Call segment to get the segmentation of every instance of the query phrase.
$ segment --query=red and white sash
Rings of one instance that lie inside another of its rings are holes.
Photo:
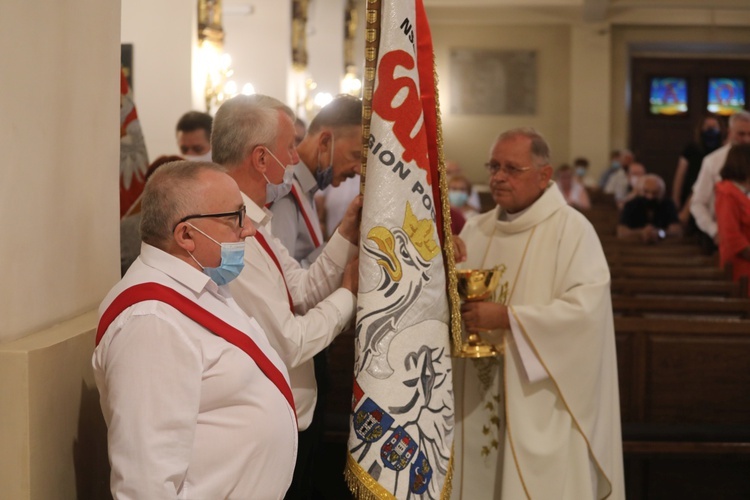
[[[277,388],[281,392],[296,415],[295,405],[290,385],[282,373],[248,335],[227,323],[180,293],[159,283],[150,282],[136,285],[126,289],[115,298],[102,315],[97,328],[96,345],[98,345],[110,324],[127,308],[137,303],[149,300],[156,300],[170,305],[195,322],[242,350],[249,355],[264,374]]]
[[[301,195],[296,183],[293,183],[291,191],[302,216],[315,248],[321,247],[322,241],[322,234],[317,216],[312,206],[307,198]]]

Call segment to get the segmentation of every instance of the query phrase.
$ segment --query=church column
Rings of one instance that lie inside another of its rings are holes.
[[[101,421],[91,367],[96,310],[105,293],[119,278],[118,178],[119,174],[119,51],[120,17],[119,2],[30,0],[0,3],[0,44],[7,49],[0,53],[1,81],[0,104],[0,148],[3,157],[0,169],[0,257],[3,263],[3,285],[0,289],[0,488],[3,498],[24,499],[91,497],[97,480],[92,477],[97,447],[103,444],[91,434]]]
[[[571,59],[570,148],[571,160],[577,156],[585,156],[591,163],[590,169],[596,175],[608,162],[610,148],[611,80],[611,58],[610,27],[606,24],[598,24],[583,23],[571,26]]]

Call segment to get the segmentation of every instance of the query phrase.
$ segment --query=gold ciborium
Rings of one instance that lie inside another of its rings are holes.
[[[496,267],[492,269],[478,269],[456,270],[457,284],[458,293],[462,300],[469,302],[485,301],[491,298],[500,281],[503,271]],[[472,332],[467,335],[466,341],[462,343],[461,348],[453,353],[454,357],[467,358],[478,358],[499,356],[501,352],[494,346],[483,341],[477,333]]]

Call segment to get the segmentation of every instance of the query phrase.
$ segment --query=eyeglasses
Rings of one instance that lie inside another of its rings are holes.
[[[508,165],[502,165],[494,161],[490,161],[490,162],[483,164],[492,177],[500,171],[502,171],[506,175],[510,177],[514,177],[519,175],[523,172],[530,170],[533,167],[525,167],[521,168]]]
[[[237,217],[237,224],[239,228],[243,228],[244,224],[244,220],[246,216],[246,206],[243,205],[241,209],[233,212],[218,213],[208,214],[198,214],[190,215],[186,216],[179,220],[177,224],[174,225],[173,232],[179,224],[187,221],[192,219],[205,218],[212,218],[233,217]]]

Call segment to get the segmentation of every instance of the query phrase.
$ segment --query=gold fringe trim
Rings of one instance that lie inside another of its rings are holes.
[[[351,453],[347,452],[347,462],[344,474],[347,485],[351,493],[359,500],[391,500],[396,498],[393,494],[384,488],[362,468],[356,460],[352,457]],[[454,454],[452,448],[448,467],[448,471],[445,477],[443,488],[441,492],[441,500],[449,500],[452,492],[452,487]]]
[[[351,455],[351,453],[347,452],[347,461],[346,468],[344,472],[345,479],[352,494],[359,500],[396,500],[395,496],[384,488],[362,468],[356,460]]]

